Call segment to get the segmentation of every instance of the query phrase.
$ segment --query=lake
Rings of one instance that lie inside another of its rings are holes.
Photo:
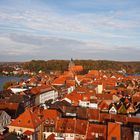
[[[17,82],[21,80],[22,79],[27,80],[28,78],[28,76],[20,76],[22,77],[14,76],[0,76],[0,91],[3,90],[3,86],[5,82],[13,80],[17,81]]]

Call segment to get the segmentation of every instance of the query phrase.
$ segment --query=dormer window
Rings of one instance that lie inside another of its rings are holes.
[[[70,126],[69,128],[68,126],[67,130],[71,130]]]
[[[46,124],[49,124],[49,120],[46,120]]]
[[[51,124],[54,124],[54,120],[51,120]]]
[[[79,138],[79,134],[76,134],[76,138]]]
[[[65,129],[61,126],[60,129],[61,130]]]
[[[82,139],[85,139],[85,136],[83,134]]]
[[[73,137],[73,134],[69,135],[72,137]]]

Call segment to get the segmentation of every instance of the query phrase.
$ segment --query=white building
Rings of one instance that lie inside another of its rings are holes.
[[[54,90],[49,90],[51,91],[47,91],[45,92],[40,94],[39,98],[40,102],[39,100],[40,104],[45,103],[45,101],[52,99],[53,100],[57,99],[58,95],[58,92]]]
[[[89,101],[81,101],[80,99],[79,104],[79,106],[83,107],[87,107],[97,109],[98,108],[98,104],[96,103],[97,102],[93,103]]]
[[[35,105],[37,105],[45,103],[45,101],[52,99],[53,101],[57,99],[58,95],[58,92],[50,86],[38,86],[40,87],[36,87],[31,89],[31,93],[35,94],[36,98],[35,96]]]
[[[28,90],[27,88],[18,87],[14,87],[9,89],[14,93],[17,93],[22,92]]]
[[[96,88],[96,93],[98,94],[102,94],[103,89],[103,85],[98,85]]]

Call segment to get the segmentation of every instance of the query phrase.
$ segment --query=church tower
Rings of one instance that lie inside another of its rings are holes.
[[[68,70],[70,71],[72,67],[76,66],[75,65],[73,59],[71,57],[71,59],[68,66]]]

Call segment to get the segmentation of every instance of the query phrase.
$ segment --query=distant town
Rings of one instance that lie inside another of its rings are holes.
[[[18,64],[1,64],[1,75],[28,76],[27,81],[23,79],[17,82],[16,81],[12,82],[6,81],[4,89],[0,93],[0,139],[3,140],[140,140],[140,75],[132,73],[127,75],[127,70],[123,68],[117,70],[109,69],[109,70],[93,68],[88,70],[85,66],[76,64],[74,60],[72,59],[67,62],[65,67],[60,66],[62,70],[53,70],[55,69],[45,71],[40,68],[36,71],[32,71]],[[38,67],[40,66],[35,65],[31,68]]]

